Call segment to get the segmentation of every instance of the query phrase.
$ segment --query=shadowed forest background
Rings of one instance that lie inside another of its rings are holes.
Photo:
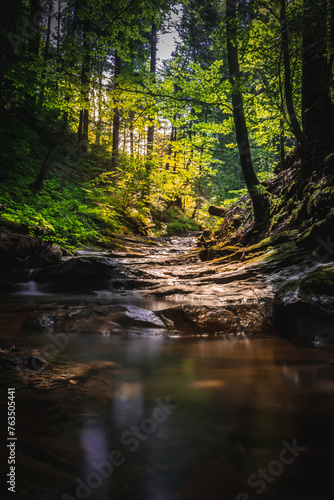
[[[14,0],[1,5],[1,200],[2,220],[27,225],[31,233],[67,248],[90,244],[105,246],[115,234],[168,235],[206,227],[218,229],[217,219],[207,214],[210,204],[227,208],[248,191],[248,208],[253,203],[257,230],[273,231],[282,226],[307,227],[318,220],[318,202],[324,218],[333,204],[332,178],[333,122],[332,96],[334,49],[334,25],[333,2],[308,0],[243,1],[189,0],[182,2],[148,0],[86,1],[66,0]],[[284,159],[290,152],[290,166],[294,164],[297,177],[280,193],[270,194],[266,188],[275,173],[284,170]],[[169,59],[159,60],[159,36],[169,32],[175,37],[174,49]]]

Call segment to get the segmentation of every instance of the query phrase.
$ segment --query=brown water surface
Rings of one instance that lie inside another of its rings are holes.
[[[56,499],[72,498],[153,500],[232,499],[244,500],[248,498],[281,499],[327,498],[322,493],[330,483],[333,464],[334,368],[334,352],[313,347],[298,346],[278,338],[257,340],[143,337],[134,336],[98,337],[92,336],[73,336],[64,349],[58,351],[47,370],[55,378],[50,386],[26,384],[18,373],[15,380],[17,409],[17,498]],[[45,336],[31,335],[15,343],[41,351],[51,340]],[[2,454],[3,473],[8,469],[3,439]]]

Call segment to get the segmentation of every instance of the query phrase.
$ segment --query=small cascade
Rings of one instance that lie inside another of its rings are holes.
[[[36,282],[31,279],[34,271],[34,269],[32,269],[27,272],[27,281],[23,282],[17,283],[17,291],[13,293],[16,295],[26,295],[31,296],[40,295],[44,295],[44,293],[39,290],[38,285]]]

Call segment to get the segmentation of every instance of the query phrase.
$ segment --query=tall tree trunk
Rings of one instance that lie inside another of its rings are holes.
[[[45,46],[44,55],[44,59],[47,60],[49,55],[49,51],[51,34],[51,27],[53,8],[53,0],[49,0],[49,6],[47,24],[47,30]]]
[[[134,155],[134,111],[132,110],[131,109],[129,114],[130,124],[130,152],[132,158]]]
[[[20,31],[18,20],[22,14],[22,4],[20,0],[11,0],[11,2],[1,2],[0,7],[0,102],[3,106],[2,97],[2,90],[6,87],[7,81],[5,75],[7,67],[10,67],[19,56],[20,51],[24,44],[24,39],[16,32]]]
[[[291,74],[291,69],[289,47],[289,43],[287,26],[286,11],[286,0],[281,0],[280,19],[281,28],[282,34],[282,46],[284,65],[284,88],[286,105],[289,117],[291,129],[299,144],[305,145],[305,137],[300,127],[298,119],[296,115],[295,108],[293,100],[293,92]]]
[[[29,63],[29,67],[28,69],[31,82],[35,84],[39,76],[36,63],[38,61],[40,48],[40,34],[41,12],[41,7],[40,0],[30,0],[30,20],[29,27],[31,27],[31,33],[29,33],[27,59]],[[34,86],[33,88],[28,90],[25,99],[25,107],[28,112],[33,113],[36,107],[36,103],[38,94],[36,94]]]
[[[157,44],[157,29],[156,25],[153,20],[151,31],[151,51],[150,68],[150,72],[153,76],[153,80],[155,78],[156,68]],[[154,143],[154,123],[148,127],[147,138],[147,152],[148,160],[150,160],[152,156]],[[154,120],[154,117],[151,118]]]
[[[280,164],[281,168],[283,168],[285,159],[285,132],[284,121],[282,118],[280,121]]]
[[[40,191],[42,189],[47,172],[49,164],[48,164],[50,156],[53,150],[54,146],[55,145],[51,145],[43,162],[36,180],[34,184],[34,188],[36,191]]]
[[[332,88],[334,87],[333,76],[334,54],[334,0],[329,0],[329,9],[330,29],[329,50],[329,54],[328,73],[329,83]]]
[[[98,147],[99,146],[101,142],[102,124],[102,72],[103,66],[102,64],[99,77],[98,96],[98,115],[96,131],[96,138],[95,143]]]
[[[119,165],[119,141],[120,119],[120,113],[119,109],[117,105],[117,101],[115,101],[114,113],[113,122],[113,137],[112,152],[111,169],[116,170]],[[120,74],[121,68],[121,61],[116,49],[115,51],[114,82],[114,88],[117,89],[118,85],[117,79]]]
[[[58,0],[58,6],[57,25],[57,61],[59,64],[60,58],[60,46],[61,28],[61,0]]]
[[[34,29],[29,37],[28,42],[28,49],[29,55],[32,59],[34,58],[38,58],[39,54],[40,42],[40,30],[41,10],[42,12],[40,0],[30,0],[30,16],[31,24],[37,29]]]
[[[264,223],[268,210],[268,200],[267,195],[264,189],[260,184],[257,178],[253,165],[245,116],[244,112],[243,97],[240,87],[240,71],[238,50],[237,27],[238,25],[236,7],[237,2],[231,2],[228,9],[226,9],[227,39],[228,62],[229,70],[229,78],[232,85],[232,103],[236,137],[239,151],[240,163],[244,179],[249,193],[253,203],[254,217],[256,223]]]
[[[141,194],[142,198],[149,196],[150,192],[150,175],[152,167],[153,156],[154,138],[154,123],[148,127],[146,141],[147,139],[146,149],[147,155],[145,164],[146,170],[146,174],[144,182],[142,187]],[[150,71],[151,75],[153,75],[153,82],[155,78],[156,66],[157,42],[157,30],[156,25],[152,19],[151,36],[151,48]],[[154,116],[149,117],[153,123]]]
[[[51,28],[53,9],[53,0],[49,0],[49,5],[47,21],[46,30],[46,37],[44,51],[44,57],[42,77],[42,84],[40,92],[39,101],[41,106],[45,105],[44,104],[44,91],[48,84],[47,79],[47,67],[49,55],[50,42],[51,36]]]
[[[89,120],[89,85],[90,63],[89,48],[87,40],[87,34],[89,27],[89,21],[83,21],[83,61],[81,73],[81,97],[83,102],[83,106],[80,112],[78,131],[77,137],[78,141],[77,149],[79,154],[86,153],[88,148]]]
[[[170,137],[170,139],[167,152],[167,158],[168,158],[167,162],[165,166],[165,170],[169,170],[170,166],[169,160],[170,160],[172,152],[172,144],[175,140],[176,142],[177,132],[177,128],[172,125]],[[176,115],[174,115],[174,122],[176,119]]]
[[[327,0],[304,0],[303,39],[303,65],[302,69],[303,73],[302,86],[302,116],[304,133],[310,143],[322,153],[333,150],[334,133],[333,126],[333,122],[334,116],[330,93],[330,84],[328,76],[327,45]]]

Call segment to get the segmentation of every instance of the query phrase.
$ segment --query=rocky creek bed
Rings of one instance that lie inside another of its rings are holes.
[[[82,335],[189,336],[213,336],[255,338],[276,336],[280,334],[286,337],[315,342],[330,342],[334,339],[333,322],[333,264],[318,264],[310,255],[296,249],[291,255],[275,258],[277,250],[270,250],[260,258],[244,262],[222,262],[218,259],[204,262],[200,260],[201,249],[196,245],[198,233],[182,237],[153,239],[143,238],[124,238],[122,242],[126,251],[120,252],[89,249],[78,251],[76,256],[63,257],[62,261],[40,268],[21,270],[10,274],[16,281],[1,281],[0,328],[7,340],[27,335],[66,336]],[[13,354],[10,343],[8,349],[4,344],[0,356],[4,370],[8,370],[12,363],[13,367],[20,365],[18,353]],[[22,368],[31,369],[26,360],[26,354],[22,354]],[[41,359],[41,366],[46,366],[46,360]]]
[[[238,496],[257,498],[256,491],[248,484],[248,476],[281,453],[283,439],[293,443],[295,438],[307,450],[300,460],[283,474],[261,497],[266,500],[307,498],[309,492],[316,498],[320,481],[324,491],[334,459],[330,437],[331,419],[334,414],[334,359],[330,344],[324,349],[315,346],[313,336],[305,347],[286,341],[280,334],[293,338],[307,326],[310,332],[314,325],[306,313],[310,307],[324,307],[324,288],[309,272],[330,274],[330,264],[321,266],[297,251],[284,260],[269,258],[242,262],[200,261],[196,235],[156,240],[129,238],[125,240],[127,252],[86,250],[40,269],[21,269],[15,281],[3,281],[0,312],[2,339],[0,354],[2,382],[1,416],[6,415],[7,387],[15,387],[17,402],[17,498],[43,500],[77,498],[85,491],[89,498],[103,500],[109,498],[140,500],[162,498],[167,500],[208,499],[224,498],[233,500]],[[96,470],[91,464],[105,460],[111,450],[118,448],[126,462],[97,488],[87,486],[86,478]],[[151,418],[157,406],[157,400],[174,404],[166,422],[147,429],[142,438],[121,439],[125,433]],[[301,298],[305,304],[298,321],[291,323],[292,308]],[[331,314],[331,285],[328,277],[326,293],[328,308],[326,314]],[[1,443],[1,464],[7,464],[5,436]],[[306,476],[311,467],[314,476]],[[328,325],[321,311],[321,321]],[[78,494],[78,477],[82,488]]]

